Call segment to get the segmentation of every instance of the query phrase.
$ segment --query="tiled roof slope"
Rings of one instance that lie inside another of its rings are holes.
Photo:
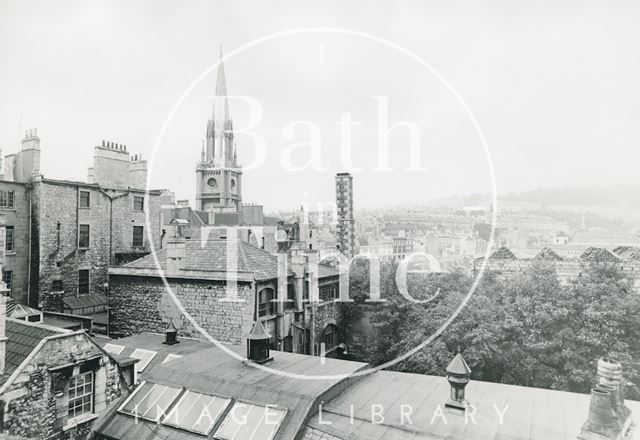
[[[616,263],[621,261],[620,257],[615,254],[607,249],[603,248],[594,247],[590,247],[584,251],[580,257],[581,260],[592,262],[603,263]]]
[[[516,260],[517,258],[513,252],[505,246],[503,246],[496,250],[489,258],[492,259],[505,259]]]
[[[185,270],[190,271],[213,272],[223,272],[227,270],[227,248],[229,244],[227,240],[208,240],[203,247],[199,240],[186,240],[186,253]],[[278,277],[278,265],[277,258],[269,253],[250,244],[240,240],[235,243],[238,259],[237,272],[253,273],[256,280],[271,279]],[[148,255],[143,258],[127,264],[122,267],[156,270],[157,268],[153,255]],[[167,256],[166,249],[159,250],[156,254],[163,270],[166,270],[166,260]]]
[[[640,260],[640,247],[636,246],[619,246],[613,249],[613,254],[614,253],[624,259],[629,260]]]
[[[63,330],[57,330],[50,327],[26,323],[19,320],[6,319],[6,335],[8,339],[6,348],[5,369],[5,375],[0,378],[0,383],[4,383],[8,377],[12,374],[38,345],[44,338],[66,332]]]
[[[555,252],[551,249],[547,247],[546,247],[542,249],[541,249],[538,254],[534,257],[535,260],[554,261],[561,261],[564,259],[561,257]]]
[[[89,307],[93,307],[105,305],[109,302],[106,295],[100,294],[93,294],[91,295],[83,295],[76,297],[68,297],[63,299],[64,305],[71,309],[79,309]]]

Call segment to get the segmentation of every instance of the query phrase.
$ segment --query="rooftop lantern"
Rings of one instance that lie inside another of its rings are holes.
[[[470,380],[471,370],[462,356],[459,350],[447,367],[447,379],[450,385],[451,389],[450,399],[446,402],[445,406],[451,408],[465,410],[468,405],[468,402],[465,398],[465,389]]]
[[[247,338],[247,359],[256,363],[263,364],[273,359],[270,355],[269,346],[271,337],[269,333],[267,333],[261,321],[258,318],[254,323],[253,327]]]
[[[171,321],[165,331],[165,340],[163,343],[167,345],[174,345],[180,342],[177,338],[177,330]]]

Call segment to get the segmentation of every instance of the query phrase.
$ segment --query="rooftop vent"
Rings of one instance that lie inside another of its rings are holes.
[[[465,398],[465,389],[470,380],[471,370],[462,356],[459,350],[456,355],[447,367],[447,379],[450,385],[451,389],[450,399],[446,402],[445,406],[451,408],[464,410],[468,407],[468,402]]]
[[[165,340],[163,343],[167,345],[174,345],[178,343],[180,343],[179,342],[177,338],[177,330],[171,321],[165,331]]]
[[[273,359],[270,355],[269,347],[271,336],[266,331],[261,321],[258,318],[254,323],[253,327],[247,338],[247,359],[256,363],[263,364]]]

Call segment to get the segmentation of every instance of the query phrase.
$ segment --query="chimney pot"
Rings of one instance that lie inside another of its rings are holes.
[[[617,361],[609,359],[600,359],[597,366],[598,376],[598,383],[592,390],[588,417],[582,428],[578,439],[582,440],[601,439],[618,439],[623,437],[631,424],[631,411],[624,405],[622,371],[621,364]]]

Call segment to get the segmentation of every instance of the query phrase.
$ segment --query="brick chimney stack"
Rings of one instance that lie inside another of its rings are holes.
[[[631,426],[631,411],[624,405],[624,391],[621,364],[617,361],[609,359],[600,359],[597,366],[598,376],[598,382],[591,392],[591,399],[587,421],[583,425],[578,440],[617,440],[625,437]]]
[[[185,267],[186,253],[186,240],[183,235],[183,231],[184,223],[189,223],[180,219],[174,219],[169,223],[176,229],[173,237],[168,238],[166,246],[167,258],[166,272],[165,275],[170,276],[179,274]]]

